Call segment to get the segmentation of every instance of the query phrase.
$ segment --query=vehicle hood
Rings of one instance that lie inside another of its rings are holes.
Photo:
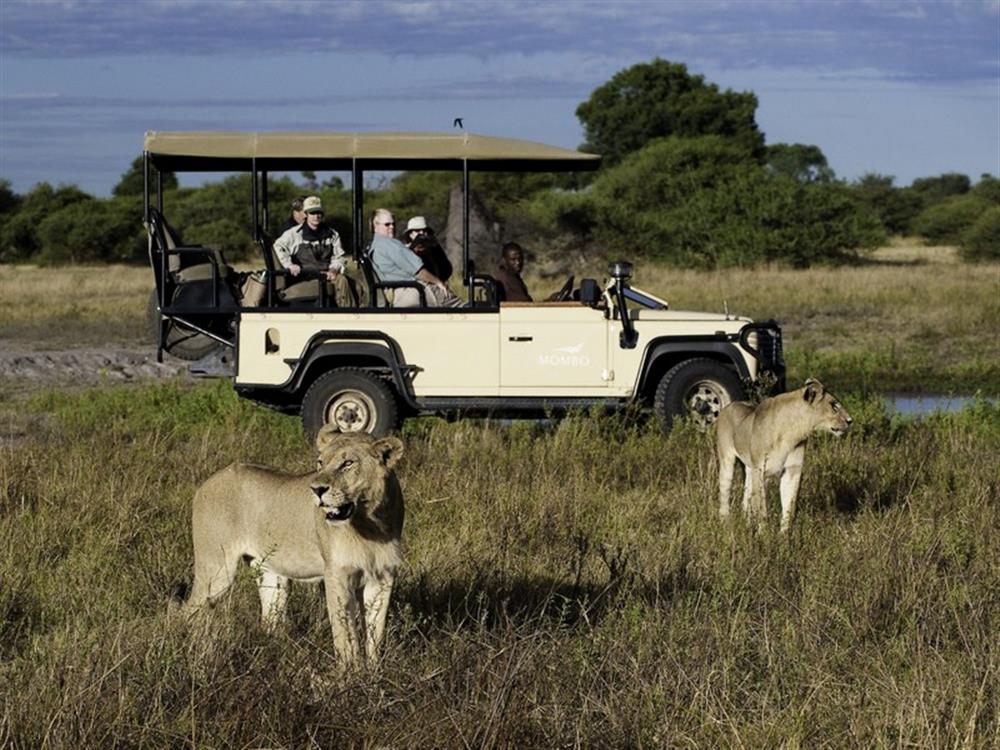
[[[708,321],[728,323],[738,328],[747,323],[752,322],[749,318],[739,317],[731,315],[727,317],[724,313],[711,313],[694,311],[674,310],[657,310],[638,308],[631,308],[629,312],[632,320],[651,321]]]

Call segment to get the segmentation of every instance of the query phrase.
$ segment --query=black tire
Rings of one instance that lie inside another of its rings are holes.
[[[378,438],[392,432],[398,425],[398,404],[393,393],[384,381],[364,371],[350,368],[343,368],[330,371],[319,377],[308,389],[302,403],[301,412],[304,430],[312,439],[326,422],[336,422],[342,432],[366,432]]]
[[[689,417],[700,429],[707,429],[715,423],[721,410],[730,403],[744,399],[744,391],[740,381],[733,371],[714,360],[703,358],[693,358],[677,364],[663,376],[656,390],[654,404],[654,410],[664,433],[668,433],[677,417]]]
[[[194,331],[172,321],[168,321],[164,343],[164,351],[180,359],[188,361],[196,361],[206,356],[221,345],[209,337]],[[157,342],[159,321],[159,303],[157,293],[154,289],[150,296],[147,308],[147,317],[148,327],[153,343]]]

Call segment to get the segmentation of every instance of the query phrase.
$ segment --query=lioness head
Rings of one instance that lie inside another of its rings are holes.
[[[364,506],[368,512],[374,511],[383,498],[386,478],[403,454],[403,442],[394,436],[376,440],[364,433],[340,433],[333,425],[327,425],[317,434],[316,445],[319,455],[316,472],[311,481],[310,486],[317,506],[324,509],[326,522],[331,525],[348,522]]]
[[[837,398],[827,391],[820,381],[811,378],[806,381],[803,390],[803,400],[809,404],[815,424],[814,431],[819,432],[829,431],[835,435],[840,436],[847,432],[853,421],[850,415]]]

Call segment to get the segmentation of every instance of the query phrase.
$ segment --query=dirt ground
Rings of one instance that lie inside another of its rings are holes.
[[[157,363],[154,347],[89,347],[52,350],[29,350],[15,342],[0,340],[0,382],[15,386],[16,390],[29,389],[60,384],[87,385],[187,376],[187,363],[166,356],[163,363]]]

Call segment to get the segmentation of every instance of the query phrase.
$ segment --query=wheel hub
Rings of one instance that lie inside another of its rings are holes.
[[[719,384],[713,381],[699,381],[692,386],[685,399],[692,420],[700,427],[704,429],[715,423],[721,411],[730,401],[727,391]]]
[[[331,400],[327,412],[327,421],[335,423],[341,432],[366,432],[370,430],[372,425],[372,418],[375,411],[374,405],[368,397],[356,391],[351,391],[338,394]]]

